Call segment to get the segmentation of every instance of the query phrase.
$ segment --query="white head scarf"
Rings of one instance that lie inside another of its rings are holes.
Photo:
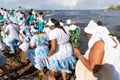
[[[87,28],[86,26],[84,30],[86,33],[93,34],[99,31],[99,27],[100,29],[101,27],[102,26],[98,27],[98,26],[92,19],[87,26]]]
[[[115,46],[116,44],[112,39],[110,35],[109,37],[110,32],[109,31],[106,27],[96,25],[98,24],[96,23],[92,20],[91,20],[88,25],[84,30],[86,33],[91,34],[92,34],[92,38],[90,39],[94,38],[94,42],[96,39],[96,41],[100,39],[102,39],[106,42],[108,42],[106,43],[112,46]],[[93,44],[94,44],[94,43],[93,42]]]
[[[47,24],[45,24],[49,26],[49,27],[54,25],[54,23],[50,20],[52,19],[49,19]]]

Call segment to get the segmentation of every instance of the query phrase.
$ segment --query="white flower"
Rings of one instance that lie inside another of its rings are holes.
[[[76,30],[77,28],[77,26],[75,25],[70,25],[69,29],[72,30]]]
[[[66,24],[68,25],[73,23],[72,22],[71,19],[67,19],[69,20],[66,20]]]

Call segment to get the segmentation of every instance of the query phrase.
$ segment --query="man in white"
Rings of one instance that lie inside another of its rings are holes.
[[[15,51],[14,46],[17,46],[18,41],[19,37],[19,31],[18,26],[14,24],[11,22],[10,21],[6,27],[5,31],[6,35],[7,33],[8,35],[6,39],[6,42],[9,47],[10,47],[11,51],[10,53],[14,53]]]

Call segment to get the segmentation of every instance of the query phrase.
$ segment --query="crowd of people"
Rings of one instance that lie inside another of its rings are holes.
[[[0,12],[0,47],[1,51],[0,56],[0,67],[7,76],[9,80],[10,80],[11,77],[8,71],[5,66],[6,61],[2,53],[2,50],[4,50],[4,46],[8,46],[10,48],[10,52],[8,54],[13,55],[11,54],[16,54],[15,49],[15,47],[19,48],[26,55],[35,68],[39,70],[39,75],[46,79],[51,80],[57,80],[55,77],[55,73],[59,71],[62,75],[63,80],[67,80],[67,73],[71,73],[71,71],[75,69],[76,80],[119,80],[120,76],[120,66],[119,62],[120,60],[120,56],[119,51],[120,53],[120,48],[119,41],[114,37],[110,35],[110,33],[107,28],[103,26],[101,22],[96,22],[92,20],[89,23],[87,27],[85,27],[84,32],[87,33],[87,36],[89,40],[88,45],[88,49],[85,54],[86,55],[82,55],[79,48],[80,47],[81,35],[81,31],[80,27],[73,23],[70,19],[66,20],[66,23],[63,23],[62,20],[58,20],[53,18],[48,18],[50,19],[46,22],[43,18],[49,13],[48,11],[44,13],[42,12],[39,13],[32,9],[29,11],[28,15],[19,8],[15,10],[7,10],[1,7]],[[44,67],[48,67],[47,68],[50,72],[49,76],[47,78],[45,75],[44,71]],[[78,60],[78,62],[76,58],[80,59]]]

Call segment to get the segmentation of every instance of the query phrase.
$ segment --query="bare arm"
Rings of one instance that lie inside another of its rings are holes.
[[[87,69],[93,72],[96,72],[98,69],[102,64],[103,59],[104,55],[104,43],[101,39],[100,41],[97,41],[93,46],[90,51],[88,58],[87,60],[84,56],[79,57],[81,58],[80,59],[84,65]]]
[[[46,16],[49,12],[47,10],[43,15],[43,17]]]
[[[50,50],[48,54],[48,57],[52,56],[54,53],[57,47],[57,40],[55,39],[50,41],[50,46],[51,46]]]

